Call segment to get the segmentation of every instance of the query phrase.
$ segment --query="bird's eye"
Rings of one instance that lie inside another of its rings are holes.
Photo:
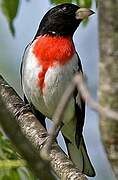
[[[67,10],[67,7],[63,7],[62,9],[63,11]]]
[[[67,10],[67,7],[63,7],[58,10],[59,12],[63,12]]]
[[[71,13],[72,12],[72,8],[69,6],[63,6],[61,9],[62,12],[67,13]]]

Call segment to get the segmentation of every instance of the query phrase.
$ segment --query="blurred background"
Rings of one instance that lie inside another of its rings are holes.
[[[20,83],[20,66],[23,52],[25,47],[33,38],[35,34],[41,19],[48,9],[49,10],[56,3],[66,1],[58,1],[54,0],[52,1],[44,0],[43,2],[39,0],[29,0],[15,1],[16,4],[7,12],[12,11],[15,13],[11,13],[11,21],[6,14],[7,14],[5,10],[5,2],[9,4],[7,0],[2,0],[0,3],[3,4],[3,10],[1,7],[0,16],[0,73],[16,91],[22,98],[22,91]],[[99,83],[99,44],[98,21],[98,10],[96,6],[96,1],[92,0],[84,1],[78,2],[83,6],[85,2],[85,7],[91,7],[92,10],[96,12],[96,14],[90,17],[89,20],[81,24],[76,32],[74,36],[74,40],[76,47],[76,49],[81,59],[83,66],[84,71],[87,77],[88,83],[88,87],[93,97],[97,100],[97,94]],[[98,114],[87,107],[86,110],[86,118],[84,132],[89,154],[96,170],[96,177],[88,179],[103,180],[115,180],[110,164],[108,161],[104,147],[102,144],[100,131],[99,128],[99,118]],[[12,179],[16,177],[19,179],[35,179],[29,170],[23,167],[16,167],[15,170],[12,170],[12,164],[10,169],[5,170],[4,167],[0,168],[0,180],[6,178]],[[3,134],[1,129],[0,138],[0,162],[4,159],[19,159],[19,156],[13,151],[9,149],[13,147],[12,146],[7,138]],[[62,148],[66,151],[65,145],[60,135],[58,139]],[[65,2],[71,2],[70,0]],[[48,121],[48,127],[50,124]]]

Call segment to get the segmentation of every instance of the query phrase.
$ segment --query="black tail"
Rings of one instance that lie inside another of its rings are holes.
[[[73,162],[79,170],[82,170],[80,171],[88,176],[93,177],[95,176],[95,171],[92,165],[86,149],[86,146],[83,138],[82,136],[81,141],[79,147],[79,148],[74,144],[69,141],[68,140],[66,137],[64,137],[67,147],[69,155]]]

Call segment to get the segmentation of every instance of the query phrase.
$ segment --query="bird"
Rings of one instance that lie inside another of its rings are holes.
[[[32,41],[26,47],[22,58],[21,69],[21,82],[24,95],[24,99],[26,104],[30,104],[33,112],[43,125],[45,128],[45,117],[51,119],[58,105],[59,101],[67,87],[73,78],[75,74],[79,72],[83,73],[81,61],[74,45],[73,36],[81,21],[95,13],[88,8],[84,8],[74,4],[68,3],[63,3],[51,8],[44,16],[41,21],[39,25],[38,29]],[[83,99],[76,89],[73,94],[65,110],[63,118],[63,124],[61,130],[63,136],[67,147],[69,157],[80,171],[88,176],[95,177],[95,171],[88,154],[83,135],[83,130],[85,115],[85,103]]]

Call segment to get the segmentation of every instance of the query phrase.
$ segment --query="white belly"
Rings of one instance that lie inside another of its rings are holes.
[[[23,71],[22,69],[23,78],[22,82],[23,86],[23,90],[29,102],[33,104],[37,110],[38,110],[43,113],[43,114],[49,118],[51,118],[56,108],[61,97],[68,85],[71,81],[73,77],[73,76],[78,70],[78,58],[76,54],[73,57],[68,63],[69,64],[61,65],[57,65],[53,67],[48,68],[47,72],[46,72],[44,81],[45,85],[43,89],[43,94],[38,84],[38,75],[42,70],[42,68],[37,62],[34,55],[32,54],[31,49],[30,49],[27,55],[27,57],[25,57],[25,61],[23,64]],[[72,98],[66,111],[64,120],[65,120],[68,116],[71,120],[74,115],[74,98]]]

